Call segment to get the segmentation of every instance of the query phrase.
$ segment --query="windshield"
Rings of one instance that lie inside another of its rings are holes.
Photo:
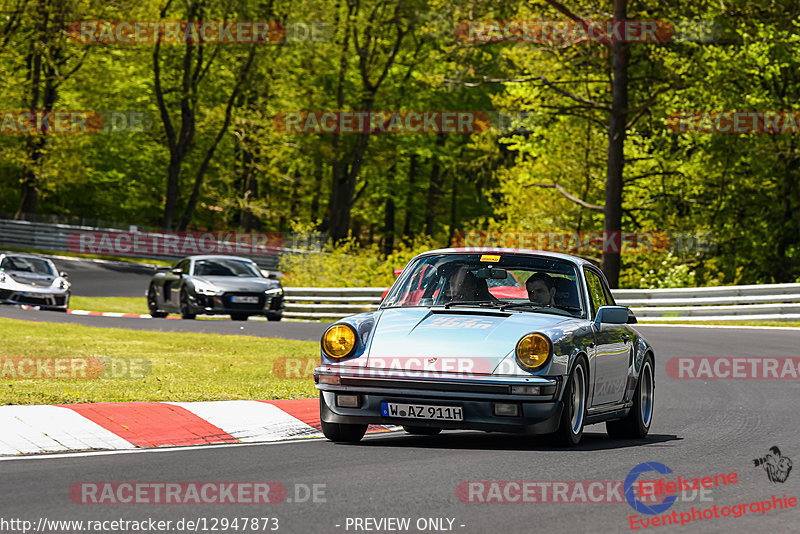
[[[476,306],[539,312],[543,311],[574,316],[582,316],[584,308],[577,281],[576,268],[569,262],[547,257],[517,254],[476,254],[446,254],[422,257],[404,270],[402,277],[384,300],[382,307]]]
[[[49,261],[39,258],[16,256],[6,256],[0,263],[0,270],[5,271],[10,271],[32,273],[44,275],[56,275]]]
[[[225,276],[248,277],[262,277],[256,264],[251,261],[225,258],[223,259],[208,259],[196,260],[194,264],[194,276]]]

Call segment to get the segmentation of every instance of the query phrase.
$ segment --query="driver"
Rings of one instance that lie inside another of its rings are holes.
[[[478,279],[475,274],[466,269],[462,269],[452,275],[448,281],[449,287],[449,291],[452,301],[491,301],[495,300],[489,291],[485,280]]]
[[[556,292],[555,281],[546,273],[539,272],[534,274],[526,280],[526,287],[530,301],[542,306],[553,306]]]

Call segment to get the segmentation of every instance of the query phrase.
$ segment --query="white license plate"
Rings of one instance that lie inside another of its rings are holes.
[[[382,416],[416,419],[444,420],[463,421],[463,413],[461,407],[453,406],[441,406],[381,402]]]
[[[259,298],[256,296],[231,296],[231,302],[235,303],[239,303],[256,304],[259,302]]]

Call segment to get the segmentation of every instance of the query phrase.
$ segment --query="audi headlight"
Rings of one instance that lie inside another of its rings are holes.
[[[344,324],[338,324],[330,327],[323,335],[321,344],[323,352],[332,359],[341,359],[349,356],[353,354],[356,348],[356,341],[357,337],[354,329],[348,325]]]
[[[202,281],[196,280],[193,282],[196,293],[203,295],[216,295],[220,292],[218,288],[212,284]]]
[[[265,289],[265,294],[269,296],[281,296],[285,293],[281,287],[276,287],[278,288],[274,288],[266,290]]]
[[[552,345],[550,340],[544,335],[537,333],[532,333],[525,336],[518,341],[515,349],[515,353],[517,361],[523,369],[534,371],[543,367],[548,361],[552,352]]]

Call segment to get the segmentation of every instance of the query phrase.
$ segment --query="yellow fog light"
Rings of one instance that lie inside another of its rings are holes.
[[[516,346],[515,352],[517,360],[522,367],[527,370],[535,370],[540,368],[546,364],[549,358],[551,351],[551,344],[548,338],[541,334],[536,333],[529,334],[520,339]]]
[[[336,359],[340,359],[351,355],[355,349],[356,343],[356,333],[350,326],[343,324],[339,324],[331,327],[325,332],[322,338],[322,349],[327,356]]]

